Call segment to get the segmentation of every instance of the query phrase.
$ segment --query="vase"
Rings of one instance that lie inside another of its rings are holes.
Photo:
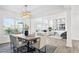
[[[25,33],[25,36],[28,36],[28,31],[25,31],[24,35]]]

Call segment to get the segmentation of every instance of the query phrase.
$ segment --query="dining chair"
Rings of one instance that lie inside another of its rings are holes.
[[[37,49],[39,53],[41,52],[45,53],[46,51],[46,47],[43,52],[41,49],[45,46],[46,46],[46,37],[45,36],[41,36],[43,37],[39,37],[41,38],[36,40],[38,41],[35,41],[33,45],[31,45]]]
[[[23,40],[24,41],[20,40],[19,39],[19,38],[12,35],[10,35],[11,45],[11,49],[13,49],[13,52],[22,52],[22,47],[24,50],[23,46],[24,48],[27,44],[27,42],[26,42]]]

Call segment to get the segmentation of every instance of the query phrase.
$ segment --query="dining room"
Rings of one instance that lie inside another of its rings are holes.
[[[60,52],[61,49],[64,48],[62,51],[65,52],[65,49],[67,53],[70,48],[68,48],[66,47],[67,39],[67,13],[66,9],[64,5],[18,5],[20,6],[16,5],[4,5],[2,6],[1,4],[0,8],[1,16],[0,21],[1,25],[0,26],[1,30],[0,31],[1,31],[0,36],[1,40],[0,38],[0,52],[3,53],[51,53]]]

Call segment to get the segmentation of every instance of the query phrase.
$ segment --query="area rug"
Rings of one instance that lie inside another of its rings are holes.
[[[44,46],[42,49],[41,47],[41,52],[50,53],[54,53],[54,51],[55,51],[57,47],[55,46],[48,45]]]

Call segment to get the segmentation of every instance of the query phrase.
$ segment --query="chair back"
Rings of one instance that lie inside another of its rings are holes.
[[[10,35],[10,40],[12,45],[13,43],[13,47],[17,48],[18,46],[19,48],[19,43],[18,38],[12,35]]]

